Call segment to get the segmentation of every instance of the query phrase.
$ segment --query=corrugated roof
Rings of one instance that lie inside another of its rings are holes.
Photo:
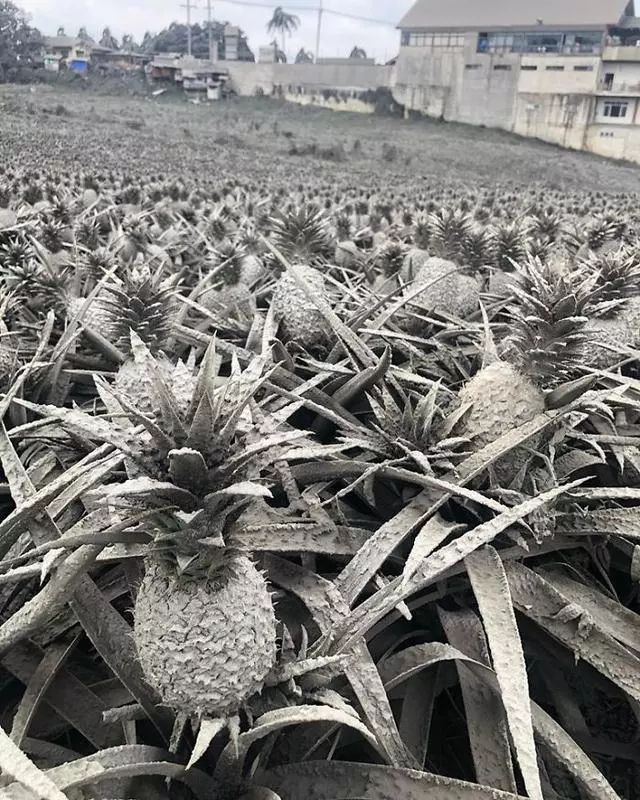
[[[610,24],[617,24],[624,16],[630,0],[418,0],[397,26],[404,29],[459,29],[532,28],[602,28]]]

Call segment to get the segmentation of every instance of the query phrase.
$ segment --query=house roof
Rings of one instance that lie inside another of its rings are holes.
[[[44,38],[45,45],[49,47],[61,47],[59,48],[67,47],[71,48],[82,44],[81,40],[75,37],[65,36],[50,36]]]
[[[508,28],[526,29],[530,28],[539,29],[562,28],[587,29],[602,28],[619,23],[624,16],[630,0],[535,0],[472,0],[418,0],[399,23],[398,28],[405,29],[447,30],[476,30]]]

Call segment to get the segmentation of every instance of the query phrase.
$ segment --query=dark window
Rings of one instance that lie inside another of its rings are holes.
[[[477,52],[510,52],[533,53],[596,53],[600,52],[603,37],[601,31],[580,31],[555,31],[505,31],[482,32],[478,34]]]
[[[466,64],[465,67],[466,70],[473,70],[480,69],[482,65],[480,64]]]
[[[510,66],[512,65],[504,64],[496,64],[498,65],[494,65],[493,69],[497,71],[510,71],[512,67]]]
[[[549,65],[544,68],[548,71],[564,71],[565,67],[560,65]]]
[[[521,68],[522,71],[537,71],[538,67],[534,65],[522,65]]]
[[[611,118],[622,118],[626,117],[629,103],[626,101],[606,101],[604,104],[603,116]]]
[[[594,69],[593,65],[575,65],[574,67],[574,71],[586,72],[590,72]]]
[[[606,73],[604,77],[604,88],[607,90],[611,90],[613,86],[614,78],[614,73]]]

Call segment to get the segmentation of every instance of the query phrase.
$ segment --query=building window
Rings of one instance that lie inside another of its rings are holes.
[[[508,64],[497,64],[495,65],[494,65],[493,69],[497,71],[510,71],[512,67]]]
[[[480,64],[466,64],[465,67],[466,70],[475,70],[480,69],[482,65]]]
[[[521,67],[522,72],[523,71],[537,71],[538,67],[535,65],[524,65],[524,63]]]
[[[624,118],[626,117],[629,104],[627,101],[605,101],[604,105],[603,116],[611,118]]]
[[[402,35],[401,42],[403,46],[408,46],[434,48],[441,48],[458,49],[464,46],[464,33],[412,33],[405,31]]]
[[[565,67],[560,65],[548,65],[544,68],[548,71],[564,71]]]
[[[573,71],[586,72],[592,72],[594,68],[593,65],[575,65],[573,69],[575,70]]]
[[[588,31],[580,32],[560,30],[556,32],[552,31],[512,31],[508,32],[490,31],[478,33],[477,52],[556,53],[599,53],[602,46],[602,31]]]

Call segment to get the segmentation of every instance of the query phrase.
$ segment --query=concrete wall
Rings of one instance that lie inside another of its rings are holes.
[[[585,142],[585,149],[594,153],[605,156],[619,159],[623,158],[638,163],[640,162],[640,126],[629,125],[617,126],[593,124],[589,126]]]
[[[548,55],[524,55],[522,59],[518,87],[518,91],[528,93],[536,92],[557,94],[565,92],[571,94],[595,92],[599,78],[599,58],[591,56],[565,56],[561,57]]]
[[[408,47],[401,48],[394,76],[392,91],[395,100],[406,108],[434,117],[474,124],[488,125],[510,130],[511,126],[519,71],[519,56],[476,53],[476,35],[468,35],[463,49]]]
[[[519,92],[514,115],[513,132],[523,136],[532,137],[573,149],[583,150],[587,127],[593,114],[594,97],[587,94],[573,94],[535,93]]]
[[[219,66],[228,70],[230,78],[230,86],[240,95],[253,97],[259,90],[270,95],[275,87],[281,87],[286,94],[289,86],[294,94],[297,87],[303,87],[308,92],[314,89],[328,89],[365,91],[390,86],[392,67],[356,63],[350,64],[289,64],[234,62],[220,62]]]
[[[300,105],[326,108],[333,111],[372,114],[376,112],[376,107],[375,103],[369,103],[357,97],[348,96],[346,99],[331,97],[326,98],[320,93],[307,93],[303,94],[293,93],[284,93],[284,99],[290,102]]]

